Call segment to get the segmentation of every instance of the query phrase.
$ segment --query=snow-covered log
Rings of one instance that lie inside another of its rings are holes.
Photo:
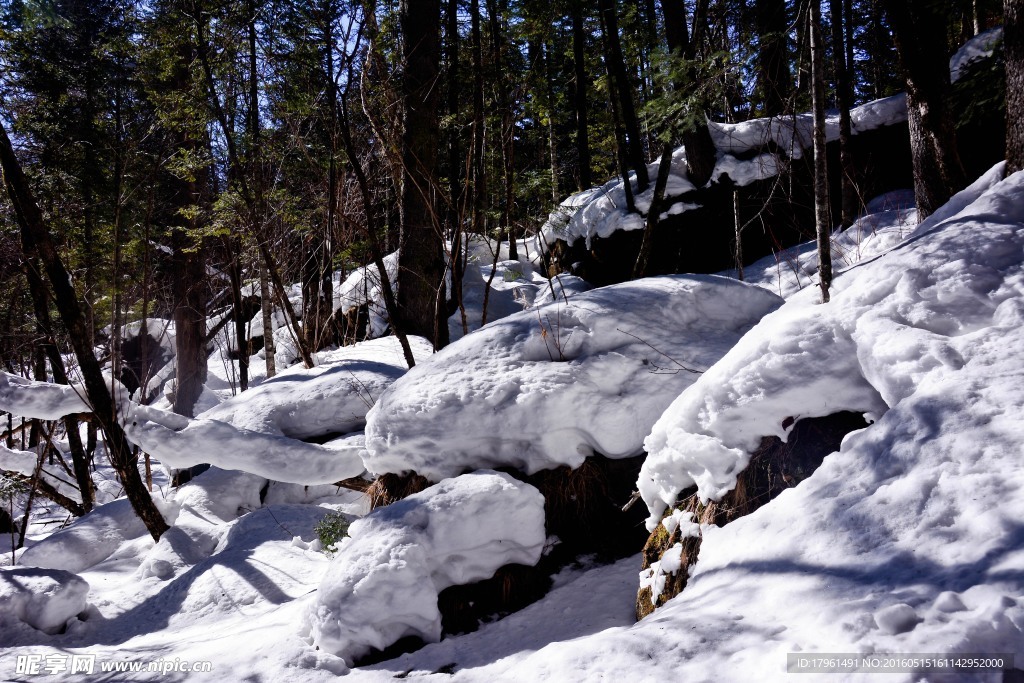
[[[92,411],[81,389],[66,385],[35,381],[0,371],[0,410],[22,417],[49,420],[55,420],[70,414]]]

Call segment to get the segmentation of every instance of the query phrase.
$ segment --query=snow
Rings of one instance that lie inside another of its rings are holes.
[[[128,438],[161,460],[167,467],[184,468],[204,463],[253,473],[271,480],[305,485],[328,484],[360,475],[364,470],[360,456],[364,446],[361,432],[367,412],[381,393],[407,369],[396,337],[363,342],[316,356],[321,365],[310,369],[291,368],[253,388],[219,404],[192,420],[151,406],[132,405],[125,427]],[[409,337],[414,356],[424,361],[432,352],[432,346],[423,338]],[[299,439],[334,436],[324,444],[308,443]]]
[[[371,337],[381,336],[389,325],[387,312],[384,302],[380,273],[375,264],[371,264],[353,271],[334,290],[334,310],[345,312],[360,306],[367,305],[369,312],[369,332]],[[382,260],[393,291],[397,291],[398,251],[385,255]]]
[[[976,60],[990,57],[998,44],[1003,40],[1003,28],[999,26],[981,33],[966,42],[950,59],[951,81],[956,82],[961,77],[963,69],[971,62]]]
[[[362,342],[318,355],[318,365],[310,370],[300,367],[289,368],[252,389],[238,394],[203,413],[199,417],[228,423],[238,428],[301,439],[335,433],[342,434],[362,429],[366,413],[383,390],[408,369],[396,336]],[[433,352],[431,344],[421,337],[409,336],[415,359],[422,361]]]
[[[873,200],[857,229],[871,238],[849,243],[829,304],[818,304],[812,268],[803,251],[795,250],[799,281],[787,283],[788,262],[763,264],[757,283],[789,299],[742,336],[714,343],[717,356],[700,365],[689,353],[706,353],[710,335],[674,330],[685,309],[709,325],[734,324],[737,301],[757,299],[753,285],[720,285],[721,278],[659,278],[632,284],[631,297],[606,288],[540,304],[541,286],[530,309],[490,324],[457,343],[464,356],[435,354],[384,392],[385,398],[422,373],[419,428],[426,430],[419,457],[442,460],[449,443],[478,439],[459,467],[482,467],[509,435],[528,451],[555,429],[621,429],[625,421],[607,406],[645,406],[647,425],[632,434],[653,447],[641,483],[647,504],[665,509],[679,489],[695,482],[708,498],[727,489],[751,446],[765,433],[785,437],[787,420],[849,409],[868,411],[874,423],[848,436],[812,476],[753,513],[723,527],[699,526],[682,511],[653,521],[703,538],[698,562],[688,569],[673,549],[644,581],[688,571],[687,589],[640,622],[633,624],[640,556],[605,566],[587,564],[562,571],[548,596],[516,613],[385,662],[351,670],[343,657],[408,631],[436,641],[437,587],[490,572],[499,562],[536,560],[544,541],[542,502],[537,491],[494,472],[465,475],[352,523],[352,538],[332,561],[319,551],[313,527],[331,509],[353,518],[366,512],[365,499],[333,487],[272,483],[267,476],[213,468],[176,491],[153,492],[173,529],[155,544],[120,498],[51,534],[34,523],[19,567],[0,571],[0,678],[14,678],[17,657],[92,655],[102,661],[211,660],[211,674],[133,673],[131,680],[328,681],[345,672],[355,683],[410,678],[458,683],[617,680],[782,680],[790,653],[1010,653],[1024,658],[1024,469],[1024,203],[1024,173],[1004,179],[998,166],[915,229],[905,195]],[[279,413],[267,397],[232,415],[252,433],[214,441],[240,458],[267,438],[302,443],[283,435],[328,428],[304,401],[324,370],[316,368],[279,399],[305,408]],[[704,370],[664,412],[639,397],[668,381],[663,375],[621,372],[639,353],[666,370],[676,366],[637,340],[612,333],[618,328],[633,332],[681,362]],[[569,367],[581,381],[502,401],[503,380],[538,363],[536,378],[557,378]],[[16,406],[81,410],[48,387],[26,390],[45,399],[23,399],[21,380],[4,384]],[[949,676],[950,680],[1010,681],[1015,674],[993,671]],[[946,679],[921,671],[886,674],[886,682]],[[169,432],[187,431],[188,420],[155,413]],[[881,680],[861,673],[836,672],[828,681]],[[66,672],[30,676],[41,681],[70,680]],[[587,365],[604,353],[623,365]],[[574,435],[562,444],[572,455],[581,441]],[[274,458],[290,465],[291,451],[279,450]]]
[[[283,436],[237,428],[226,422],[203,418],[193,420],[151,407],[134,405],[131,409],[125,431],[129,439],[153,455],[168,467],[179,469],[205,463],[232,470],[241,470],[278,481],[301,484],[326,484],[358,476],[364,471],[360,456],[363,441],[358,434],[347,435],[322,445],[300,441]]]
[[[384,393],[367,416],[365,464],[372,473],[414,471],[435,481],[474,469],[511,466],[530,473],[564,464],[574,468],[595,451],[613,459],[640,455],[643,439],[659,414],[680,392],[730,348],[746,330],[782,301],[763,289],[718,276],[664,276],[600,288],[503,318],[452,344],[414,368]]]
[[[537,564],[545,542],[544,500],[538,490],[503,473],[481,471],[447,480],[353,522],[319,588],[314,608],[307,614],[309,635],[319,648],[344,659],[347,664],[375,648],[380,650],[406,636],[417,636],[431,643],[441,639],[441,617],[437,604],[438,593],[449,586],[470,583],[491,577],[497,569],[508,564]]]
[[[56,634],[63,630],[67,622],[85,610],[89,584],[81,578],[66,571],[17,567],[13,568],[0,568],[0,630],[14,619],[47,634]]]
[[[811,287],[791,297],[782,308],[767,317],[667,409],[644,442],[649,455],[640,474],[639,489],[651,512],[647,528],[652,528],[685,488],[696,484],[701,500],[718,499],[733,487],[736,477],[763,436],[785,437],[794,418],[816,417],[850,409],[876,418],[910,395],[929,374],[964,366],[966,349],[956,339],[966,330],[991,326],[1003,297],[1013,302],[1014,280],[999,273],[1000,264],[1021,261],[1012,222],[1017,214],[1006,209],[1015,180],[993,186],[1003,171],[999,165],[951,200],[948,205],[921,224],[905,242],[885,254],[853,268],[835,279],[831,304],[816,306],[818,293]],[[976,220],[972,216],[998,207],[1005,218]]]
[[[128,500],[121,498],[97,507],[70,526],[56,532],[24,551],[19,560],[20,565],[79,573],[110,557],[125,541],[148,535],[144,524],[135,514]]]
[[[0,410],[18,416],[48,420],[55,420],[69,414],[84,412],[91,412],[91,408],[85,399],[83,389],[70,386],[30,380],[0,371]]]

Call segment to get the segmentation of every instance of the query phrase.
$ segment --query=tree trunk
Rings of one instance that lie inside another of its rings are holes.
[[[966,184],[966,177],[958,152],[953,119],[948,105],[951,86],[945,47],[948,23],[944,8],[929,0],[884,0],[901,64],[906,79],[907,102],[918,219],[922,220],[935,211]]]
[[[584,32],[582,8],[582,0],[571,0],[573,48],[574,81],[573,98],[576,123],[576,145],[578,160],[577,187],[581,191],[592,186],[591,169],[591,157],[589,143],[587,85],[588,80],[585,61],[586,36]]]
[[[682,134],[682,139],[686,154],[686,160],[688,179],[697,187],[703,187],[711,178],[717,158],[717,151],[710,135],[709,128],[705,119],[684,130]],[[706,12],[695,11],[693,37],[691,41],[691,32],[687,30],[685,8],[682,3],[675,0],[664,0],[662,4],[665,26],[666,39],[670,51],[686,59],[696,59],[698,38],[705,32],[705,27],[698,25],[697,21],[706,21]],[[677,81],[673,85],[676,91],[685,93],[695,85]],[[706,102],[697,102],[702,110],[706,108]]]
[[[89,401],[97,418],[107,435],[108,454],[133,509],[143,521],[153,538],[157,540],[169,527],[147,492],[139,474],[131,448],[117,419],[115,407],[99,364],[94,354],[82,310],[69,275],[43,222],[43,218],[16,157],[4,127],[0,123],[0,162],[6,187],[16,214],[26,254],[37,253],[44,266],[55,295],[55,301],[77,358]]]
[[[405,65],[403,77],[403,95],[405,114],[405,128],[403,138],[403,156],[402,225],[397,298],[405,332],[431,338],[436,350],[448,344],[444,277],[445,269],[442,233],[436,199],[438,143],[438,87],[440,51],[440,0],[403,0],[401,4],[401,24]]]
[[[1006,119],[1007,131],[1006,144],[1007,174],[1024,169],[1024,0],[1004,0],[1004,44],[1006,68]]]
[[[837,102],[840,114],[839,148],[840,158],[841,204],[841,216],[840,225],[843,230],[851,226],[858,213],[857,185],[852,150],[853,141],[850,109],[853,101],[852,85],[847,62],[846,40],[844,40],[843,4],[842,0],[829,0],[829,9],[836,80]]]
[[[813,134],[815,211],[819,276],[819,282],[822,294],[822,302],[827,303],[830,299],[829,290],[832,278],[830,242],[831,224],[828,179],[826,158],[825,111],[824,46],[821,24],[820,0],[810,0],[809,25],[812,65],[812,94],[814,127]]]
[[[785,112],[787,101],[792,91],[788,57],[788,24],[785,0],[756,0],[754,13],[759,42],[756,57],[757,79],[757,93],[761,100],[764,116],[779,116]]]
[[[628,164],[636,173],[638,194],[643,192],[649,187],[649,178],[637,114],[632,95],[632,89],[625,63],[619,35],[617,13],[617,0],[599,0],[599,10],[601,14],[604,39],[605,58],[608,75],[618,100],[619,110],[626,136],[626,152]]]
[[[647,215],[644,233],[642,238],[641,245],[634,268],[633,279],[637,279],[645,277],[647,273],[649,260],[655,240],[657,227],[663,209],[664,197],[668,179],[670,174],[673,150],[671,144],[665,144],[662,151],[652,201]]]
[[[46,288],[36,255],[26,253],[26,273],[29,285],[29,290],[37,322],[45,338],[41,348],[49,361],[54,380],[58,384],[69,384],[63,359],[57,346],[49,311]],[[76,482],[81,494],[83,511],[87,512],[93,508],[95,497],[95,489],[89,470],[89,458],[82,443],[78,420],[73,416],[66,416],[63,420],[68,440]]]
[[[267,378],[275,377],[276,373],[276,365],[275,358],[276,348],[274,340],[273,315],[273,305],[267,269],[262,259],[258,259],[258,264],[264,343],[264,349]]]

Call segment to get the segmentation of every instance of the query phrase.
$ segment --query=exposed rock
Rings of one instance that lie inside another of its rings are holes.
[[[843,438],[849,432],[868,426],[859,413],[841,412],[826,417],[805,419],[796,422],[785,443],[777,437],[765,437],[751,458],[749,465],[739,476],[736,487],[720,500],[701,505],[694,490],[682,498],[680,503],[668,511],[662,521],[650,535],[643,551],[642,580],[636,603],[636,614],[638,621],[684,590],[688,579],[688,568],[697,561],[703,536],[694,528],[695,524],[721,526],[753,512],[769,502],[785,490],[808,478],[829,454],[837,451]]]

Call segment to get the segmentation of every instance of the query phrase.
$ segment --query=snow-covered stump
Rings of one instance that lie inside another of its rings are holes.
[[[50,635],[62,632],[68,622],[86,609],[89,584],[76,574],[61,570],[23,567],[0,568],[0,625],[11,620],[18,621]]]
[[[352,523],[321,584],[314,604],[307,614],[305,631],[319,648],[344,659],[348,665],[375,651],[383,650],[403,638],[415,637],[427,642],[440,641],[443,620],[438,605],[438,593],[450,586],[471,583],[492,577],[498,568],[512,564],[534,565],[539,561],[545,542],[543,498],[536,489],[500,472],[482,471],[447,480],[389,506],[383,507]]]

